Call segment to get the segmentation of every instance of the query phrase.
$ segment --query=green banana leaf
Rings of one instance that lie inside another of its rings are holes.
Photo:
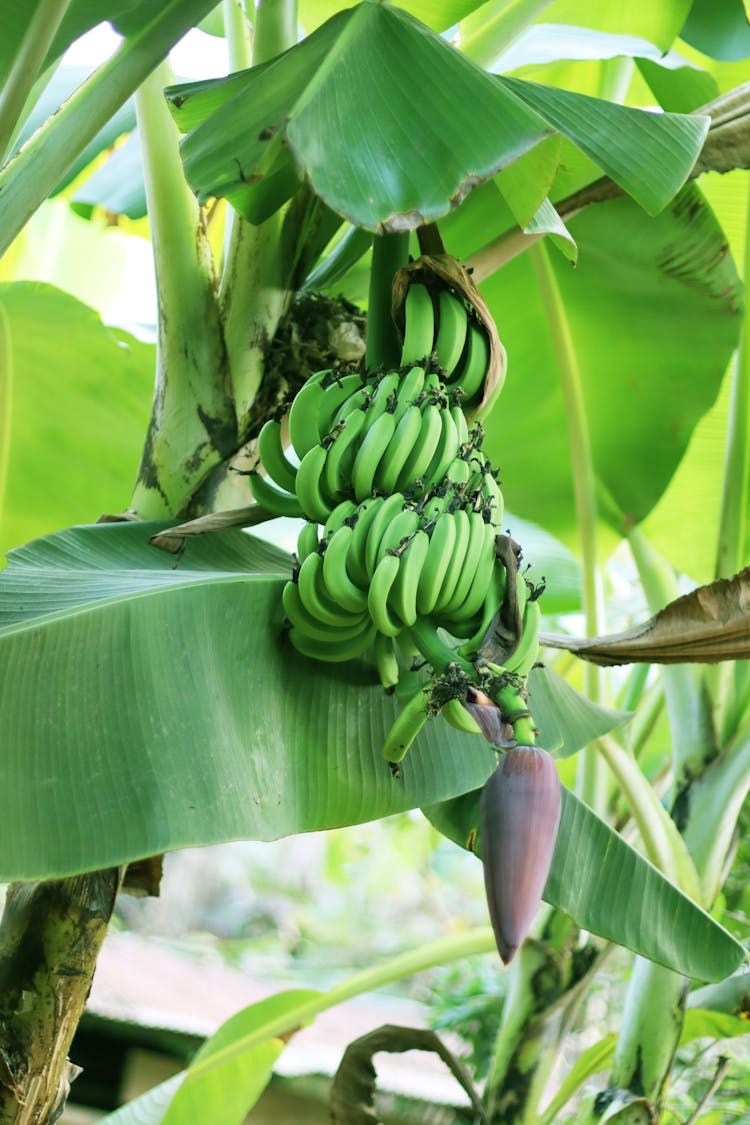
[[[483,784],[495,765],[495,755],[479,735],[461,735],[441,719],[430,720],[394,779],[380,749],[399,706],[383,692],[370,659],[328,666],[298,656],[283,636],[280,593],[291,566],[289,555],[239,530],[191,540],[180,559],[148,545],[148,536],[163,525],[120,523],[68,529],[13,551],[0,578],[0,694],[5,736],[0,769],[0,818],[8,828],[0,844],[0,879],[51,877],[101,867],[176,848],[242,838],[262,839],[364,821],[452,797]],[[603,716],[583,703],[574,724],[566,718],[558,728],[568,741],[601,733]]]
[[[716,981],[723,979],[745,960],[745,949],[722,927],[680,891],[570,791],[563,786],[562,817],[550,873],[543,896],[546,901],[572,917],[583,928],[651,960],[697,980]],[[446,836],[465,847],[471,839],[474,851],[481,851],[479,807],[480,789],[451,801],[422,809],[430,821]]]
[[[186,176],[201,201],[221,194],[253,220],[260,181],[278,170],[278,160],[304,178],[335,212],[370,230],[408,230],[451,212],[471,189],[523,155],[554,129],[569,137],[652,212],[665,206],[686,178],[702,145],[708,119],[647,113],[601,101],[489,76],[405,11],[367,1],[334,16],[308,38],[269,64],[222,79],[167,88],[167,94],[179,127],[188,134],[182,146]],[[279,207],[296,186],[286,178],[273,199]],[[418,146],[419,160],[403,158],[405,136]]]
[[[629,523],[645,518],[663,494],[680,463],[696,425],[714,403],[742,321],[741,287],[721,229],[698,189],[689,184],[667,210],[651,219],[627,199],[597,205],[569,222],[579,250],[579,262],[575,271],[556,254],[550,260],[582,390],[600,498],[600,515],[619,535]],[[485,420],[485,449],[501,470],[504,495],[511,510],[524,513],[570,546],[578,535],[573,495],[570,449],[555,344],[532,261],[523,254],[481,285],[509,355],[508,378],[495,408]],[[489,200],[473,208],[469,199],[451,242],[451,224],[446,224],[445,237],[455,253],[476,237],[489,209]]]
[[[244,838],[266,839],[373,819],[455,795],[484,782],[495,759],[482,737],[458,734],[442,720],[430,721],[395,778],[380,751],[399,706],[383,692],[369,660],[327,666],[298,656],[282,634],[281,588],[291,569],[290,557],[240,531],[191,541],[180,561],[146,544],[154,524],[109,524],[63,531],[12,553],[0,580],[0,667],[4,746],[0,763],[1,879],[50,877],[109,865],[179,847]]]
[[[734,61],[750,57],[750,30],[746,5],[736,0],[695,0],[680,35],[685,41],[705,54],[722,61]]]
[[[0,550],[73,522],[91,521],[116,505],[119,511],[128,506],[148,424],[153,388],[154,348],[119,330],[106,328],[94,310],[53,286],[36,282],[0,283],[0,533]]]
[[[529,679],[529,703],[538,732],[538,742],[557,759],[567,758],[582,749],[594,739],[627,723],[632,717],[632,712],[612,710],[594,703],[578,692],[561,676],[551,668],[538,667],[532,670]]]

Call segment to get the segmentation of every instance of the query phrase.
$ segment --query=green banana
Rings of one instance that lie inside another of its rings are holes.
[[[424,688],[417,692],[407,703],[397,716],[386,737],[383,749],[383,755],[386,760],[395,764],[402,761],[417,736],[429,717],[429,708],[430,688]]]
[[[397,487],[402,491],[413,486],[418,481],[424,479],[426,472],[435,452],[442,431],[441,412],[437,406],[430,404],[422,411],[420,430],[416,440],[403,468],[398,476]]]
[[[388,691],[393,691],[399,683],[401,672],[396,653],[392,639],[377,632],[373,644],[373,651],[381,684]]]
[[[538,633],[541,613],[539,604],[537,600],[527,601],[524,612],[521,638],[518,647],[505,662],[506,670],[520,676],[527,676],[537,661],[539,653],[539,646]]]
[[[326,387],[319,406],[317,422],[318,428],[318,441],[326,437],[339,419],[338,415],[343,405],[355,402],[354,409],[361,405],[367,400],[363,392],[357,399],[358,394],[364,390],[361,378],[357,373],[338,377]]]
[[[303,457],[297,472],[296,489],[298,501],[303,514],[324,525],[336,504],[324,491],[323,475],[328,451],[321,445],[314,445]]]
[[[482,734],[482,731],[476,721],[466,709],[459,699],[455,698],[450,700],[442,706],[440,713],[448,722],[452,726],[461,732],[473,734]]]
[[[323,555],[323,574],[326,587],[334,601],[339,603],[344,610],[353,613],[361,613],[367,610],[367,596],[364,590],[352,582],[347,573],[347,557],[355,530],[347,524],[338,529],[329,541]]]
[[[466,339],[468,323],[467,311],[463,302],[450,290],[441,288],[438,299],[439,309],[439,321],[435,347],[438,362],[448,376],[452,374],[461,357]]]
[[[352,467],[352,483],[355,497],[359,503],[373,492],[374,481],[378,466],[387,449],[395,428],[394,415],[387,412],[379,416],[365,435],[361,443]]]
[[[306,557],[300,568],[297,583],[301,603],[312,617],[318,621],[337,629],[359,625],[366,614],[366,605],[361,606],[353,612],[349,612],[341,605],[336,603],[331,596],[325,581],[323,556],[317,552]]]
[[[298,630],[298,634],[303,634],[311,640],[327,642],[344,641],[350,640],[360,635],[369,622],[366,614],[361,616],[359,620],[352,619],[347,623],[334,626],[320,620],[312,614],[302,600],[298,587],[294,582],[287,582],[282,593],[282,602],[285,613],[291,624]]]
[[[451,602],[458,582],[461,576],[470,540],[471,528],[469,514],[461,508],[451,514],[456,526],[456,536],[453,550],[433,612],[433,616],[439,616]]]
[[[277,488],[254,470],[249,475],[248,479],[251,492],[256,502],[268,512],[275,516],[301,517],[305,514],[296,496],[292,494]]]
[[[415,365],[410,368],[400,377],[398,390],[392,412],[396,426],[408,408],[415,403],[422,391],[425,379],[425,370],[423,366]]]
[[[286,458],[281,438],[282,428],[281,423],[275,419],[269,419],[262,428],[258,437],[257,446],[259,458],[271,479],[281,488],[291,493],[295,493],[295,486],[297,469]]]
[[[459,445],[457,427],[451,412],[445,405],[440,410],[440,421],[441,429],[437,444],[432,458],[424,473],[424,480],[433,484],[438,484],[443,481],[448,468],[458,455]]]
[[[402,630],[402,624],[391,612],[388,605],[389,595],[398,574],[400,563],[400,557],[395,554],[387,554],[378,564],[370,582],[368,593],[368,610],[371,618],[378,631],[388,637],[394,637]]]
[[[451,560],[456,539],[456,521],[451,513],[444,512],[436,521],[429,535],[429,545],[419,579],[417,594],[417,611],[422,616],[428,616],[436,605],[449,564]]]
[[[289,632],[289,637],[295,649],[307,658],[328,662],[343,662],[352,660],[361,655],[371,644],[375,636],[375,627],[369,621],[359,633],[352,637],[335,639],[316,639],[294,625]]]
[[[482,555],[488,546],[487,532],[488,526],[480,513],[472,511],[469,516],[470,524],[470,532],[462,565],[461,572],[451,597],[444,607],[444,616],[454,620],[463,618],[461,608],[466,599],[482,560]],[[493,543],[490,547],[492,560],[494,560],[494,538]]]
[[[463,408],[472,406],[479,398],[486,377],[489,358],[489,343],[486,333],[477,323],[469,323],[465,347],[460,361],[451,380],[451,384],[459,384],[464,392]]]
[[[365,413],[361,410],[356,410],[340,423],[340,429],[327,450],[323,478],[324,486],[327,493],[334,497],[340,496],[350,491],[351,473],[365,423]]]
[[[318,425],[318,419],[320,407],[325,392],[319,380],[313,377],[304,384],[293,399],[289,415],[289,431],[293,448],[300,459],[320,441]]]
[[[369,581],[369,574],[366,564],[366,548],[369,541],[369,534],[371,526],[380,509],[384,503],[384,497],[379,496],[366,499],[357,507],[358,517],[354,526],[354,532],[347,557],[347,572],[352,581],[361,588],[366,588]]]
[[[418,530],[420,523],[420,516],[414,508],[402,508],[387,525],[377,546],[377,552],[375,562],[375,569],[388,552],[403,552],[406,540],[410,539]]]
[[[358,511],[357,505],[351,499],[344,499],[334,507],[324,525],[324,532],[326,537],[332,536],[341,527],[347,522],[351,520]]]
[[[389,604],[405,626],[410,627],[417,621],[417,597],[420,575],[426,559],[430,541],[426,532],[418,529],[411,537],[401,553],[398,573],[390,593]]]
[[[381,541],[395,519],[404,509],[405,500],[402,494],[394,493],[384,499],[382,505],[372,521],[368,534],[364,552],[365,569],[367,577],[364,584],[372,577],[378,560],[383,555],[379,551]]]
[[[387,449],[379,465],[376,476],[378,489],[386,494],[396,492],[397,482],[404,466],[420,434],[422,426],[422,414],[418,406],[411,404],[404,412],[397,424]]]
[[[301,564],[307,556],[317,551],[319,545],[318,536],[318,525],[314,522],[307,522],[300,531],[298,536],[296,553],[298,561]]]
[[[433,351],[435,317],[432,297],[428,289],[423,284],[415,283],[409,286],[404,305],[405,327],[401,359],[402,366],[428,358]]]

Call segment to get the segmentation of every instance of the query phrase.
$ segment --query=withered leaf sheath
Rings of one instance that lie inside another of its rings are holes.
[[[482,849],[486,892],[491,920],[499,953],[504,963],[509,963],[524,939],[539,906],[550,868],[561,814],[561,794],[559,777],[553,759],[540,747],[519,745],[504,754],[496,770],[483,787],[480,808]]]

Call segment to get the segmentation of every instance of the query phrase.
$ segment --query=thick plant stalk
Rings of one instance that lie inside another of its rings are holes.
[[[95,964],[113,908],[122,873],[114,869],[59,881],[10,885],[0,930],[0,1125],[51,1125],[63,1108],[77,1069],[67,1056],[91,986]]]
[[[236,449],[236,422],[229,384],[227,362],[213,281],[211,255],[198,204],[183,178],[178,136],[161,91],[173,78],[168,63],[162,63],[136,93],[135,102],[144,160],[144,173],[159,300],[159,315],[156,381],[152,416],[132,505],[141,518],[160,518],[179,515],[206,473]]]
[[[635,1096],[646,1098],[653,1108],[655,1121],[659,1117],[682,1027],[688,984],[686,978],[642,958],[636,958],[629,986],[609,1084],[616,1089],[631,1091]]]
[[[538,1125],[541,1101],[562,1040],[576,1011],[592,967],[592,958],[585,951],[575,952],[578,929],[571,919],[556,910],[547,908],[539,938],[526,940],[509,970],[509,984],[485,1093],[488,1119],[492,1125]]]
[[[263,376],[265,353],[288,303],[287,280],[280,250],[283,212],[278,211],[259,225],[252,225],[227,205],[228,236],[225,242],[225,256],[220,283],[219,300],[241,442],[245,438],[253,403]],[[297,35],[297,0],[257,0],[253,32],[252,65],[260,65],[295,44]],[[226,23],[234,63],[244,58],[244,35],[236,20]]]
[[[469,17],[462,21],[459,43],[461,51],[480,65],[487,67],[522,34],[524,30],[550,6],[552,0],[512,0],[502,5],[493,5],[495,12],[490,14],[482,13]]]

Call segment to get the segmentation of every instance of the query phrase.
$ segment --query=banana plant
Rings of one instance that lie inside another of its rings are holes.
[[[750,165],[744,93],[710,60],[698,4],[671,0],[615,15],[588,3],[360,3],[347,9],[319,0],[220,5],[231,70],[225,78],[178,84],[166,58],[172,45],[211,11],[210,1],[112,5],[106,12],[123,37],[117,52],[44,118],[70,80],[60,60],[66,47],[102,16],[91,0],[47,1],[2,17],[0,131],[4,272],[0,277],[0,528],[9,559],[0,580],[0,693],[6,733],[0,790],[0,878],[10,883],[0,934],[0,1122],[56,1119],[74,1070],[66,1058],[118,890],[135,884],[147,858],[177,847],[338,827],[419,807],[455,843],[485,857],[491,916],[511,978],[481,1113],[492,1123],[554,1120],[586,1078],[613,1064],[607,1087],[589,1096],[582,1120],[658,1122],[693,983],[723,982],[743,964],[744,948],[711,912],[733,852],[735,826],[749,785],[744,575],[746,547],[748,363],[739,275],[728,246],[728,196],[702,173]],[[106,326],[89,307],[57,287],[13,279],[52,195],[115,209],[100,176],[111,161],[147,209],[160,314],[154,346]],[[262,1091],[288,1033],[329,1005],[407,972],[493,946],[489,930],[463,941],[447,940],[357,978],[330,994],[285,995],[230,1020],[178,1080],[113,1115],[113,1122],[240,1121]],[[611,942],[636,955],[621,1032],[550,1096],[548,1074]],[[685,512],[678,485],[693,487],[706,444],[723,422],[727,445],[721,510],[698,545],[658,534],[660,510]],[[608,638],[602,593],[607,558],[619,543],[630,546],[650,613],[672,607],[636,637]],[[555,645],[635,667],[616,698],[612,679],[587,660],[578,692],[553,668]],[[244,530],[279,514],[303,519],[295,559]],[[656,693],[670,720],[672,751],[661,756],[658,794],[646,775]],[[586,645],[552,629],[568,613],[581,613]],[[524,851],[534,862],[516,889],[503,858]],[[544,824],[544,847],[515,849],[517,831]],[[679,602],[676,570],[704,585],[688,605]],[[107,147],[135,129],[141,159]],[[546,667],[538,667],[540,617],[551,629]],[[508,790],[515,768],[546,786]],[[664,660],[662,693],[651,687],[647,666]]]

